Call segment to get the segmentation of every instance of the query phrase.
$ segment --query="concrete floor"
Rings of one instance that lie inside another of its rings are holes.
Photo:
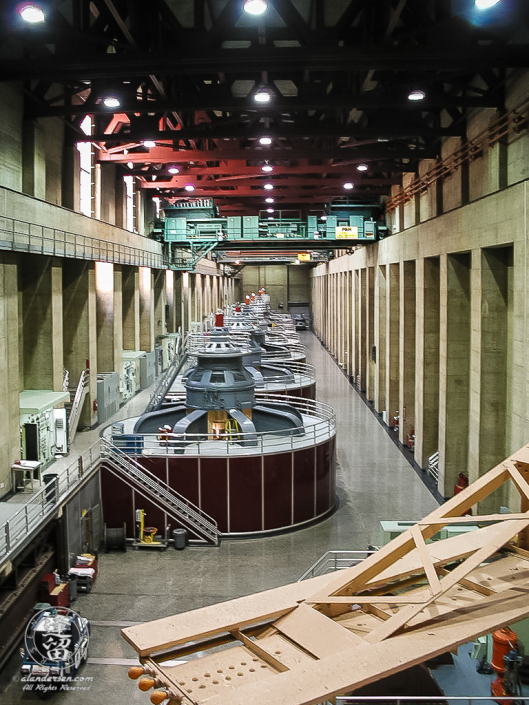
[[[146,621],[197,608],[294,581],[328,549],[364,549],[371,543],[380,542],[380,520],[417,520],[434,509],[438,504],[375,417],[312,333],[302,333],[302,341],[308,348],[308,361],[317,367],[317,398],[331,404],[337,412],[337,453],[339,510],[331,517],[313,527],[271,538],[225,542],[218,548],[188,548],[183,551],[169,550],[165,553],[131,550],[124,554],[101,554],[98,579],[91,593],[81,595],[72,607],[93,621],[88,663],[81,669],[80,676],[94,680],[72,684],[90,690],[73,690],[53,695],[48,702],[74,703],[78,705],[110,702],[118,704],[149,703],[149,697],[127,678],[127,667],[136,662],[134,651],[120,637],[120,628],[136,622]],[[23,691],[23,684],[18,680],[19,656],[0,674],[0,702],[4,705],[38,700],[35,693]],[[138,414],[139,398],[127,407],[128,415]],[[89,441],[80,434],[80,444]]]

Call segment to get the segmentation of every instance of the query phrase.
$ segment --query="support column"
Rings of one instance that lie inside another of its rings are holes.
[[[154,301],[152,279],[152,270],[148,267],[139,267],[139,310],[140,332],[140,350],[147,352],[154,350]]]
[[[399,441],[405,445],[408,437],[415,425],[415,373],[416,331],[416,298],[415,261],[400,262],[401,273],[400,278],[400,328],[399,340],[400,346],[399,353],[400,378],[399,389],[400,393],[399,408]]]
[[[20,270],[22,313],[23,326],[22,333],[23,346],[20,363],[21,369],[22,389],[48,390],[61,391],[63,384],[63,340],[62,261],[55,258],[31,256],[24,257]]]
[[[122,304],[123,336],[123,349],[136,351],[140,350],[140,337],[139,312],[140,308],[139,281],[139,270],[135,267],[123,266]]]
[[[154,270],[153,275],[153,290],[154,334],[155,341],[158,341],[158,336],[165,335],[167,331],[165,315],[166,297],[166,275],[165,270]]]
[[[97,261],[95,265],[95,274],[97,317],[97,369],[99,373],[107,372],[120,371],[120,367],[116,367],[116,331],[117,327],[116,314],[116,308],[114,300],[114,267],[113,263]],[[119,323],[121,329],[121,319]]]
[[[375,378],[376,360],[375,337],[374,323],[375,319],[374,307],[375,305],[375,267],[368,267],[366,271],[366,396],[369,401],[374,401],[375,395]]]
[[[400,414],[400,284],[400,264],[388,264],[386,270],[387,299],[386,312],[386,402],[385,406],[388,413],[388,423],[389,427],[394,427],[394,416]]]
[[[417,285],[416,348],[416,386],[415,409],[415,460],[422,469],[426,468],[428,458],[439,449],[439,354],[440,332],[440,264],[438,258],[426,258],[416,262]]]
[[[0,421],[3,435],[3,442],[0,446],[0,496],[4,495],[12,489],[11,482],[11,464],[20,457],[19,357],[19,314],[18,291],[18,256],[8,252],[0,252],[0,291],[2,302],[0,309]]]
[[[63,318],[69,324],[64,326],[64,366],[69,372],[71,388],[77,386],[82,371],[88,367],[90,373],[89,392],[81,413],[79,427],[94,425],[97,421],[97,412],[93,408],[93,403],[97,398],[97,374],[98,370],[97,357],[97,314],[95,272],[95,263],[72,259],[68,263],[68,267],[63,268]]]
[[[469,429],[469,392],[470,360],[471,316],[471,257],[469,253],[441,257],[440,320],[440,388],[439,411],[439,474],[438,489],[445,498],[452,496],[459,472],[466,472],[468,465]]]
[[[509,314],[512,307],[512,296],[509,291],[512,272],[512,247],[483,249],[481,253],[473,251],[472,304],[472,335],[471,412],[469,470],[470,483],[503,460],[507,454],[507,399],[505,379],[509,363]],[[504,487],[485,500],[479,510],[498,511],[506,496]]]
[[[165,309],[166,313],[166,328],[168,333],[174,333],[177,331],[176,318],[175,293],[175,272],[171,269],[169,269],[164,272],[165,278],[165,289],[166,305]]]
[[[386,356],[387,352],[386,339],[386,298],[387,294],[386,281],[386,265],[378,267],[376,271],[377,275],[375,291],[375,352],[376,356],[375,369],[375,378],[374,401],[375,410],[380,413],[386,409]]]
[[[358,325],[359,335],[358,342],[359,346],[358,351],[358,363],[359,385],[359,391],[366,392],[367,383],[366,379],[367,375],[366,365],[367,361],[367,333],[368,329],[366,321],[367,313],[367,270],[364,268],[359,271],[358,319]]]

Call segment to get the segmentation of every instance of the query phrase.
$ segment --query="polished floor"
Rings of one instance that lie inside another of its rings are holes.
[[[127,676],[127,668],[135,662],[134,652],[120,636],[120,627],[197,608],[294,581],[328,549],[362,549],[381,540],[380,520],[417,520],[435,508],[438,504],[380,424],[312,333],[302,333],[302,341],[308,348],[308,361],[317,367],[317,398],[332,405],[337,412],[337,465],[339,509],[325,521],[300,531],[257,540],[226,541],[218,548],[188,548],[182,551],[168,550],[164,553],[139,551],[101,555],[99,577],[91,593],[79,596],[74,608],[92,621],[92,634],[88,660],[80,674],[89,681],[73,683],[72,687],[83,688],[53,695],[48,702],[83,703],[148,703],[149,699]],[[0,702],[4,705],[37,700],[37,694],[23,690],[23,685],[18,679],[19,658],[15,656],[0,675]],[[139,405],[149,399],[143,396],[127,406],[128,416],[137,414]],[[91,434],[79,434],[79,444],[89,443]]]

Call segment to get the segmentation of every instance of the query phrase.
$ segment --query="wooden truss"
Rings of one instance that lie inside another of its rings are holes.
[[[307,705],[352,692],[359,687],[419,663],[529,615],[529,444],[356,567],[216,605],[124,629],[122,634],[138,653],[143,666],[132,670],[131,677],[143,676],[139,683],[141,689],[158,688],[151,695],[151,702],[171,701],[191,705],[246,705],[257,702],[282,705]],[[513,484],[521,497],[520,513],[466,516],[468,511],[505,483]],[[474,524],[475,530],[439,540],[444,528],[454,524]],[[166,661],[200,652],[199,656],[176,666]]]

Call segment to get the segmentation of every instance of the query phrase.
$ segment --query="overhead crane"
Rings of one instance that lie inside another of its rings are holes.
[[[330,205],[328,214],[322,216],[310,215],[304,220],[298,211],[270,209],[251,216],[221,216],[212,198],[179,199],[163,206],[163,218],[155,222],[152,235],[166,244],[169,264],[174,269],[192,271],[200,259],[215,250],[213,258],[220,262],[237,264],[242,262],[283,261],[317,262],[330,260],[336,249],[346,249],[356,244],[370,244],[384,236],[386,228],[381,219],[380,207],[346,202]]]
[[[483,635],[529,616],[529,444],[359,564],[345,570],[124,629],[121,634],[136,651],[142,664],[128,672],[131,678],[140,678],[140,690],[153,690],[150,702],[191,705],[244,705],[255,702],[283,705],[313,705],[342,695],[451,650]],[[503,485],[521,498],[519,513],[467,515]],[[198,657],[175,665],[174,660],[193,653]],[[454,524],[464,527],[460,535],[453,535]],[[472,524],[474,531],[463,531]]]

